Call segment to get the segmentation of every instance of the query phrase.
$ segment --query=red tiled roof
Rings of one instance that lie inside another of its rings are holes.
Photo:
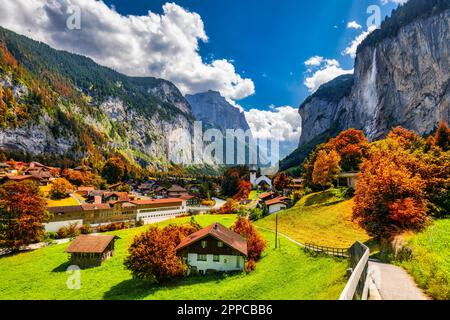
[[[179,199],[186,200],[190,200],[196,197],[192,195],[183,195],[179,197]]]
[[[166,191],[171,192],[186,192],[188,191],[184,188],[178,185],[173,185]]]
[[[105,203],[97,204],[90,204],[86,203],[81,205],[84,211],[102,210],[106,210],[111,208],[109,204]]]
[[[51,213],[66,213],[79,212],[83,211],[83,209],[81,205],[76,205],[78,206],[63,206],[47,207],[47,210]]]
[[[132,203],[138,205],[149,205],[168,204],[181,204],[182,200],[183,199],[177,198],[166,198],[164,199],[155,199],[143,200],[139,200],[129,201]]]
[[[40,180],[41,179],[37,177],[32,175],[6,175],[7,178],[11,180],[18,181],[20,181],[28,179]]]
[[[267,192],[262,194],[259,196],[260,199],[264,199],[272,196],[276,194],[273,192]]]
[[[69,246],[64,252],[71,253],[102,253],[114,239],[116,237],[113,235],[99,236],[91,235],[81,235],[76,238]]]
[[[278,197],[273,199],[272,199],[265,202],[266,205],[268,206],[280,203],[287,205],[287,204],[286,200],[289,198],[283,197]]]
[[[247,257],[247,240],[240,235],[225,227],[219,223],[215,223],[187,237],[180,243],[176,249],[178,251],[210,235],[219,240],[243,254]]]

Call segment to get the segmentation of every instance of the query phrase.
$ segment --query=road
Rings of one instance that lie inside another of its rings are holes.
[[[416,284],[411,276],[403,269],[397,266],[373,261],[369,261],[369,274],[371,274],[377,289],[382,300],[430,300]]]
[[[212,199],[216,202],[214,207],[213,208],[213,209],[218,210],[227,202],[223,200],[218,198],[214,198]]]

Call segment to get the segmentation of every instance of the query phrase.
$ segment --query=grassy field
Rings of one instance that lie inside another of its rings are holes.
[[[67,245],[56,245],[30,252],[0,258],[0,299],[148,299],[152,300],[167,299],[179,300],[206,299],[330,299],[337,299],[345,284],[346,261],[327,257],[312,257],[295,245],[282,238],[280,249],[275,250],[273,246],[273,233],[262,233],[269,243],[263,258],[258,264],[256,270],[250,274],[221,275],[202,277],[191,277],[162,286],[152,285],[131,278],[130,272],[123,267],[123,261],[127,254],[127,249],[134,236],[144,231],[147,227],[112,232],[121,238],[116,241],[116,255],[99,267],[81,271],[81,290],[68,290],[66,282],[70,275],[66,273],[68,256],[63,252]],[[235,216],[204,215],[195,218],[203,227],[217,221],[229,227],[235,220]],[[190,218],[184,218],[164,222],[159,225],[166,225],[172,223],[186,223]]]
[[[351,220],[353,200],[345,200],[340,190],[330,190],[328,191],[311,194],[304,197],[292,208],[282,212],[278,213],[278,227],[279,231],[302,243],[313,243],[318,245],[329,246],[339,248],[345,248],[349,247],[357,240],[364,242],[369,241],[369,235]],[[274,230],[275,228],[275,216],[270,216],[256,222],[257,225],[263,227]]]
[[[400,263],[414,278],[418,285],[424,289],[428,295],[436,299],[450,300],[450,251],[448,247],[450,243],[450,218],[443,220],[438,220],[423,232],[412,236],[408,239],[407,246],[412,249],[413,254],[411,260],[404,261]]]

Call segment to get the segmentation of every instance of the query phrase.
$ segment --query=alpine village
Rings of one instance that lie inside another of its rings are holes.
[[[178,164],[168,159],[168,128],[190,127],[200,118],[210,126],[223,130],[222,122],[237,110],[217,92],[186,96],[172,83],[163,79],[131,77],[102,66],[86,57],[59,50],[0,26],[0,299],[126,300],[259,299],[299,300],[450,300],[450,140],[449,118],[450,112],[450,2],[443,0],[410,0],[392,12],[376,31],[367,36],[357,49],[354,74],[340,76],[324,84],[300,105],[302,134],[296,150],[280,161],[278,172],[265,175],[259,163],[223,165],[205,164]],[[234,122],[237,129],[249,129],[245,118]],[[412,50],[404,44],[414,42],[422,50]],[[213,117],[219,104],[220,100],[223,116]],[[365,101],[375,97],[375,103]]]

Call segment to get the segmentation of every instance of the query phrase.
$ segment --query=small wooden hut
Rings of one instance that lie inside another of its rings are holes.
[[[106,260],[113,256],[114,252],[114,244],[115,236],[113,235],[100,236],[94,235],[80,235],[70,244],[66,250],[66,252],[70,254],[70,263],[81,268],[86,268],[99,266]]]

